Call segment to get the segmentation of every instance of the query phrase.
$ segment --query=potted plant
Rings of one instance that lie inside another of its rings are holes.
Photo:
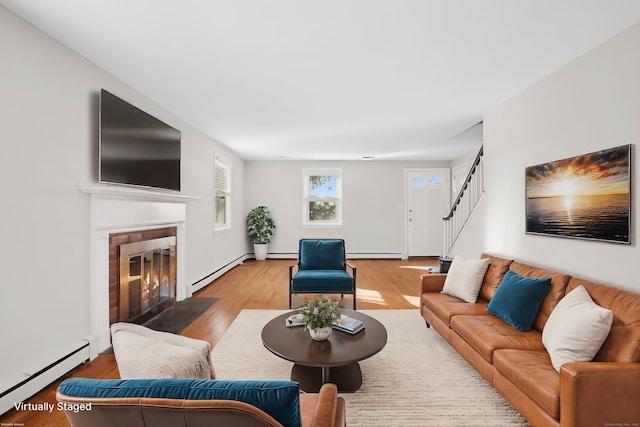
[[[247,228],[249,240],[253,243],[254,247],[255,258],[258,260],[262,260],[266,259],[268,246],[273,231],[276,227],[274,222],[270,215],[269,209],[265,206],[258,206],[249,212],[247,216]]]
[[[302,322],[309,331],[311,337],[317,341],[323,341],[329,338],[333,325],[337,324],[340,320],[340,312],[338,303],[333,301],[323,295],[321,297],[305,303],[298,311],[302,316]]]

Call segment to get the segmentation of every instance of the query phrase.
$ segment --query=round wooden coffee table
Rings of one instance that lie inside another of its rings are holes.
[[[301,390],[308,392],[317,392],[323,384],[328,382],[335,383],[341,392],[353,392],[359,389],[362,383],[362,375],[358,361],[366,359],[374,355],[383,349],[387,341],[387,332],[384,326],[374,318],[354,310],[341,309],[341,314],[364,321],[365,329],[353,335],[334,329],[328,340],[319,342],[313,340],[303,326],[287,327],[285,323],[288,316],[298,312],[294,311],[283,314],[269,321],[264,327],[261,334],[263,345],[271,352],[279,357],[294,363],[291,374],[291,380],[299,382]]]

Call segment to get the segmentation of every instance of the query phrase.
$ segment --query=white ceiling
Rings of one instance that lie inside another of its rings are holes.
[[[368,155],[383,160],[449,160],[476,150],[481,142],[476,138],[456,137],[505,100],[640,20],[640,0],[151,0],[0,0],[4,5],[215,140],[228,146],[245,159],[358,159]]]

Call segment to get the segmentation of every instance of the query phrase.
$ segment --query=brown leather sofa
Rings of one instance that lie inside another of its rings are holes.
[[[236,400],[195,400],[184,398],[132,397],[88,397],[82,395],[83,390],[93,389],[101,380],[87,380],[85,386],[82,380],[73,378],[74,384],[70,389],[74,395],[67,395],[59,387],[56,397],[59,409],[64,410],[71,427],[112,427],[116,426],[139,427],[187,427],[223,426],[252,427],[282,427],[283,424],[264,411],[251,404]],[[326,427],[342,427],[346,425],[344,399],[338,396],[335,384],[328,383],[323,385],[318,393],[300,393],[299,398],[299,418],[296,424],[301,420],[301,426]],[[102,395],[111,395],[109,388],[116,390],[119,386],[116,382],[93,394]],[[137,387],[142,396],[150,386],[144,385]],[[166,390],[169,386],[163,384],[155,387]]]
[[[491,258],[476,303],[472,304],[441,292],[446,278],[446,274],[426,274],[422,276],[421,301],[421,313],[427,324],[437,331],[490,383],[497,389],[532,426],[592,427],[640,425],[640,294],[596,283],[511,260],[484,254],[482,258]],[[565,363],[557,373],[542,342],[542,331],[553,309],[563,296],[579,285],[583,285],[595,303],[613,312],[613,323],[610,333],[592,362]],[[486,311],[487,307],[504,275],[509,269],[524,277],[551,278],[551,287],[543,302],[532,329],[523,333]]]

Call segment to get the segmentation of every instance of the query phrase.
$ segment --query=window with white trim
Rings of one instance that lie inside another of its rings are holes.
[[[342,169],[303,169],[303,225],[324,226],[329,226],[342,225],[343,202],[342,187]]]
[[[231,165],[223,160],[216,156],[215,163],[214,190],[214,230],[221,230],[231,228],[230,218],[231,206]]]

